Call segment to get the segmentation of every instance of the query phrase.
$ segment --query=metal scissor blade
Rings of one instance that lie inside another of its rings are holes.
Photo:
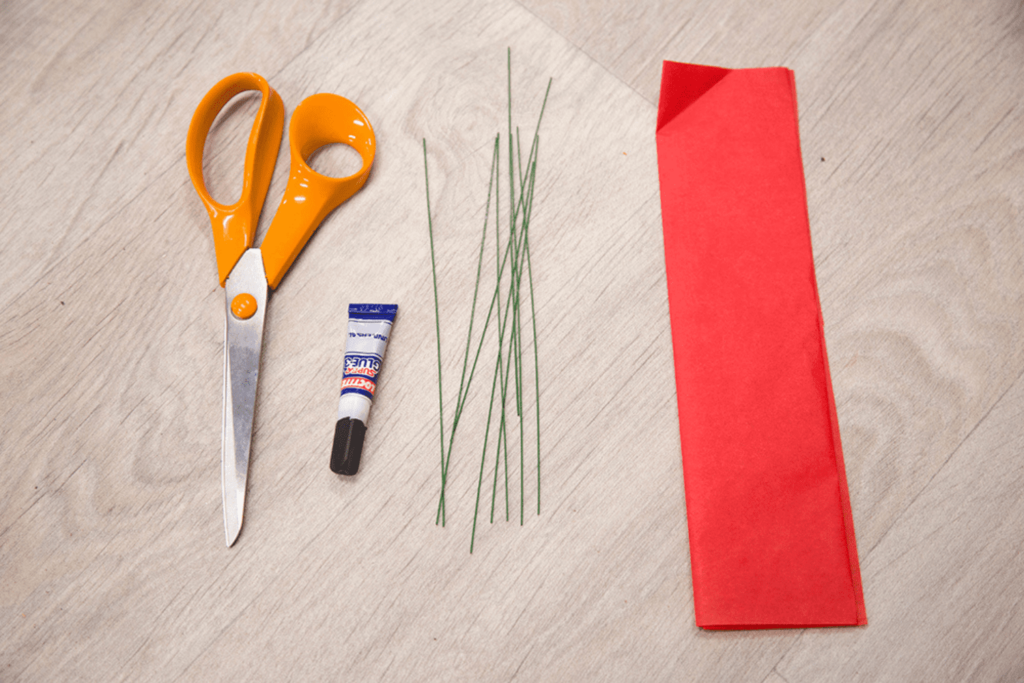
[[[226,543],[229,548],[238,537],[242,525],[252,430],[268,289],[261,252],[257,249],[249,249],[240,258],[225,283],[226,306],[224,394],[222,444],[222,490]],[[256,312],[245,320],[232,313],[232,303],[236,297],[248,293],[255,299]]]

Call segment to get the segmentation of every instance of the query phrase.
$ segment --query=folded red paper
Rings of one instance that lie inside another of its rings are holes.
[[[850,505],[814,270],[800,144],[793,72],[783,68],[733,70],[664,62],[657,127],[657,141],[664,238],[696,620],[698,626],[713,629],[776,628],[867,624]]]

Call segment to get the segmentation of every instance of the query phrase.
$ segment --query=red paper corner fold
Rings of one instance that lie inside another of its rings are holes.
[[[696,620],[698,626],[711,629],[753,629],[867,624],[853,525],[811,249],[793,73],[785,68],[732,70],[665,61],[656,127],[664,238]]]

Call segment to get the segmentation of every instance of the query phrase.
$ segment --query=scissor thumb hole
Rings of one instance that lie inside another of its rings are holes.
[[[344,143],[330,143],[315,150],[305,158],[305,162],[310,168],[321,175],[332,178],[343,178],[358,174],[362,170],[364,163],[362,156],[352,147]]]
[[[352,192],[362,185],[372,166],[375,154],[375,136],[369,120],[355,104],[343,97],[328,93],[320,93],[307,98],[293,111],[289,134],[293,163],[301,163],[334,186],[355,186]],[[340,177],[321,173],[312,168],[310,161],[314,159],[314,153],[327,146],[337,146],[337,142],[350,147],[357,152],[362,162],[358,170]]]

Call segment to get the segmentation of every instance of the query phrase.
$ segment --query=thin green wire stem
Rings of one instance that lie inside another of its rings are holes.
[[[512,278],[513,305],[514,309],[512,328],[510,339],[510,354],[514,355],[515,400],[520,436],[519,442],[520,448],[520,525],[524,524],[525,481],[522,397],[522,381],[521,308],[520,302],[522,263],[522,249],[516,252]],[[523,173],[520,137],[520,128],[516,126],[516,155],[519,167],[519,193],[521,197],[526,194],[525,180]],[[520,228],[525,242],[526,234],[526,224],[523,218],[526,214],[526,203],[519,217],[521,222]]]
[[[496,365],[492,380],[492,384],[489,403],[488,416],[482,452],[480,472],[478,478],[478,485],[477,489],[471,538],[470,554],[472,554],[475,543],[475,537],[479,508],[479,502],[482,483],[483,472],[485,468],[487,445],[493,409],[495,390],[498,374],[498,370]],[[492,495],[492,523],[493,521],[493,493]],[[496,461],[495,472],[497,472],[497,459]]]
[[[540,432],[539,363],[538,340],[536,321],[536,311],[532,270],[532,264],[529,240],[529,230],[527,226],[524,248],[526,258],[528,283],[530,300],[531,321],[533,336],[534,367],[535,405],[536,413],[535,417],[536,423],[537,449],[537,513],[539,517],[541,510],[541,455]],[[539,148],[539,135],[536,141]],[[532,195],[531,197],[531,214],[532,212]],[[534,190],[531,186],[531,196]]]
[[[504,342],[504,335],[499,331],[499,353],[495,368],[496,376],[502,376],[500,400],[501,412],[499,420],[499,429],[497,441],[496,460],[500,461],[504,452],[505,493],[506,513],[506,522],[509,518],[509,498],[508,479],[506,414],[504,408],[506,404],[506,398],[508,382],[508,374],[511,364],[501,365],[501,353]],[[510,302],[506,302],[504,321],[499,320],[499,330],[508,328],[508,316],[511,309]],[[514,244],[510,241],[506,248],[506,253],[510,253]],[[492,501],[496,496],[496,489],[492,487]],[[500,291],[496,289],[494,294],[498,295]]]
[[[516,215],[514,198],[515,194],[514,190],[513,169],[514,162],[513,157],[512,118],[512,99],[511,76],[511,48],[509,47],[507,53],[507,92],[508,114],[508,135],[509,157],[509,182],[510,194],[513,201],[510,207],[513,224]]]
[[[442,492],[445,485],[445,464],[443,408],[442,371],[441,340],[439,314],[439,303],[437,283],[436,263],[429,190],[429,179],[426,138],[423,142],[425,180],[428,226],[431,254],[432,279],[435,308],[435,320],[437,347],[438,384],[439,392],[440,455],[442,470]],[[444,505],[441,510],[442,520],[444,519]]]
[[[503,336],[499,336],[499,358],[495,368],[502,376],[500,398],[501,410],[498,435],[496,457],[501,457],[503,453],[505,478],[506,514],[506,522],[509,518],[508,473],[507,419],[505,408],[507,401],[507,393],[509,373],[512,367],[511,360],[502,367],[500,361],[501,348],[504,343]],[[511,288],[506,303],[504,328],[509,330],[508,316],[512,309],[511,300]]]
[[[516,331],[518,335],[516,342],[517,346],[517,363],[516,368],[518,373],[516,389],[519,419],[520,469],[521,480],[520,485],[520,524],[524,525],[525,515],[525,430],[522,408],[522,327],[521,318],[517,322]],[[522,222],[523,245],[520,251],[520,259],[528,246],[529,226],[532,210],[536,176],[536,166],[537,160],[535,156],[532,165],[526,176],[526,186],[521,187],[521,193],[529,195],[521,218]],[[522,274],[522,259],[516,279],[516,307],[518,316],[520,307]],[[536,138],[533,149],[539,149]]]

